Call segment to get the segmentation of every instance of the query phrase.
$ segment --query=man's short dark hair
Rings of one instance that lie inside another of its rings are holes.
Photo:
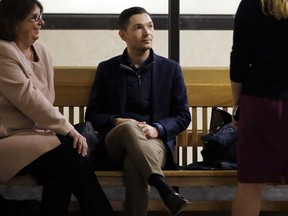
[[[150,15],[144,8],[140,7],[133,7],[126,9],[124,11],[123,10],[119,17],[118,21],[118,25],[120,30],[126,30],[128,25],[129,25],[129,20],[131,16],[138,14],[143,14],[145,13]]]
[[[14,41],[16,38],[16,33],[17,25],[27,17],[35,5],[37,5],[40,9],[40,13],[43,13],[43,7],[41,3],[37,0],[0,0],[0,39],[2,39],[8,41]]]

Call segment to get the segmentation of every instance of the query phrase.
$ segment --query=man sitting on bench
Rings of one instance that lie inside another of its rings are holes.
[[[149,185],[154,186],[157,190],[171,214],[175,215],[182,211],[190,202],[177,193],[166,183],[162,170],[165,167],[170,169],[174,168],[173,154],[176,136],[186,129],[191,121],[185,85],[180,65],[173,61],[155,54],[151,48],[154,30],[153,22],[149,14],[145,9],[138,7],[132,7],[123,11],[118,19],[119,29],[119,35],[126,43],[127,47],[122,54],[103,62],[98,65],[96,74],[87,108],[85,119],[93,124],[95,130],[97,130],[105,143],[107,154],[114,169],[125,169],[126,201],[125,211],[127,216],[145,216],[147,211]]]

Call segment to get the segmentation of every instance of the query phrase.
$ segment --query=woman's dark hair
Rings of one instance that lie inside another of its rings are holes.
[[[34,6],[35,5],[36,5],[40,8],[40,12],[43,13],[43,7],[41,3],[39,1],[35,0],[0,0],[0,39],[2,39],[8,41],[14,41],[16,38],[16,33],[17,25],[27,17],[32,10]]]
[[[119,17],[118,22],[119,29],[124,30],[126,30],[128,25],[129,25],[129,20],[131,16],[138,14],[145,14],[143,13],[149,14],[144,8],[140,7],[133,7],[126,9],[124,11],[123,10]]]

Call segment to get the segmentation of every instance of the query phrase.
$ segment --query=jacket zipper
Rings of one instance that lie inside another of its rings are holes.
[[[120,64],[120,68],[122,68],[130,71],[136,74],[138,82],[138,86],[141,86],[142,84],[141,75],[142,74],[138,73],[152,66],[155,62],[154,61],[150,63],[143,68],[137,72],[130,67],[123,64]]]

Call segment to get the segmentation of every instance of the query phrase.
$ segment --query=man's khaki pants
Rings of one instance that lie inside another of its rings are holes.
[[[166,151],[163,141],[159,139],[147,139],[141,128],[134,121],[128,121],[117,126],[110,131],[106,137],[105,144],[109,157],[113,166],[119,169],[123,169],[125,173],[126,199],[125,204],[125,211],[127,216],[145,216],[147,212],[149,193],[149,188],[148,181],[151,174],[158,174],[163,176],[162,168],[164,168]]]

